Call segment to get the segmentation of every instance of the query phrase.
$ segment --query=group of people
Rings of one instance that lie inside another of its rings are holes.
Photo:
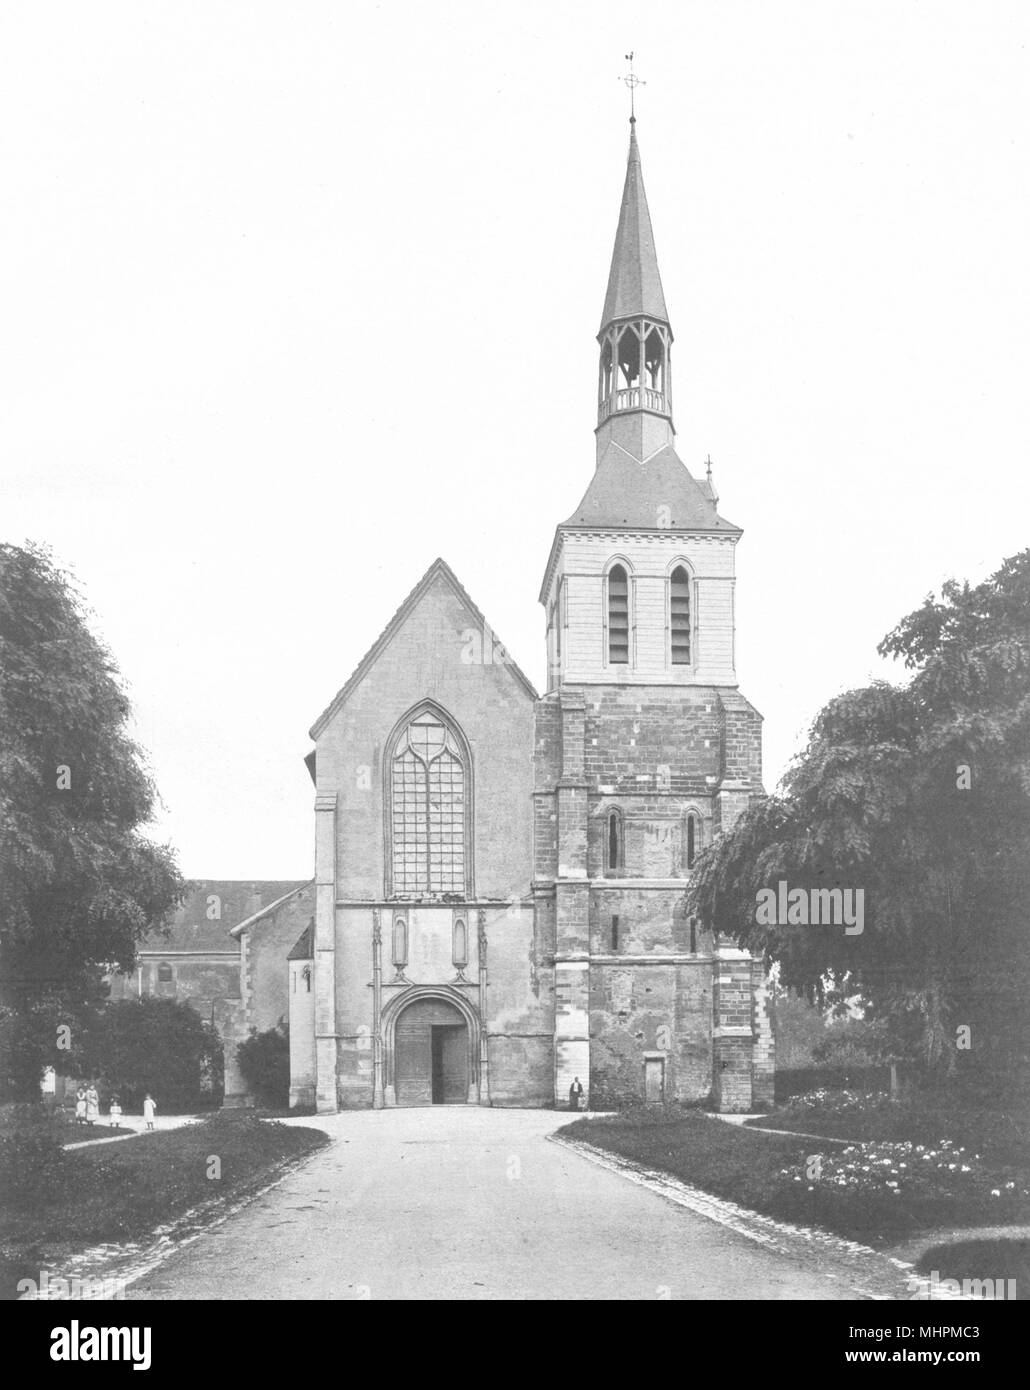
[[[75,1123],[92,1126],[100,1119],[100,1107],[99,1094],[94,1082],[90,1081],[88,1085],[80,1083],[76,1093],[75,1106]],[[143,1114],[146,1130],[153,1130],[156,1108],[153,1098],[148,1091],[143,1101]],[[122,1116],[122,1110],[118,1095],[112,1095],[109,1110],[109,1123],[111,1127],[119,1127]]]

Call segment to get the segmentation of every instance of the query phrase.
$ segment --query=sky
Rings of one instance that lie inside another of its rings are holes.
[[[555,524],[577,504],[593,473],[598,328],[625,170],[628,105],[625,53],[636,52],[638,137],[667,303],[672,318],[677,450],[696,477],[711,454],[722,514],[745,531],[737,550],[737,659],[741,690],[764,715],[766,784],[773,790],[820,707],[839,691],[905,672],[876,658],[877,641],[948,577],[981,580],[1030,542],[1030,5],[995,0],[655,0],[644,8],[612,3],[439,3],[25,3],[6,0],[0,17],[0,539],[44,542],[78,581],[122,673],[162,803],[152,834],[175,845],[187,877],[302,878],[312,873],[313,823],[308,730],[433,559],[444,556],[537,689],[544,685],[544,614],[536,599]]]

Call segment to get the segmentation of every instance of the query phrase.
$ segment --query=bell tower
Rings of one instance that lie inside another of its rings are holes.
[[[742,531],[720,515],[710,468],[695,479],[674,450],[672,336],[643,179],[635,116],[631,116],[627,169],[600,328],[595,469],[579,505],[556,529],[540,593],[547,617],[548,683],[537,710],[535,909],[540,939],[553,940],[555,1102],[562,1105],[578,1082],[598,1109],[634,1101],[713,1099],[721,1110],[744,1110],[772,1099],[772,1045],[761,964],[720,942],[685,910],[696,857],[761,791],[761,716],[739,692],[735,668],[734,555]]]
[[[673,442],[670,350],[673,337],[659,271],[633,116],[630,122],[630,144],[619,220],[598,340],[600,346],[598,398],[597,453],[599,461],[612,440],[640,461]]]

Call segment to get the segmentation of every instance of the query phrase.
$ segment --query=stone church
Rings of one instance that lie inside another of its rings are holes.
[[[628,164],[600,331],[595,470],[579,503],[557,526],[538,595],[546,613],[547,690],[540,696],[494,635],[486,618],[442,558],[430,567],[311,729],[310,772],[315,784],[315,874],[231,928],[240,951],[239,1030],[289,1016],[292,1105],[336,1109],[459,1103],[502,1106],[564,1106],[576,1077],[593,1109],[638,1102],[713,1100],[721,1110],[746,1110],[772,1101],[773,1059],[764,974],[759,962],[719,941],[684,909],[695,857],[761,790],[761,717],[738,690],[735,671],[734,554],[741,531],[720,515],[711,476],[695,480],[676,453],[672,408],[672,330],[659,272],[633,123]]]

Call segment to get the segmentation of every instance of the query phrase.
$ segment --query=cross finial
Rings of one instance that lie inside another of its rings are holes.
[[[709,453],[706,459],[706,471],[707,481],[711,482],[713,464]]]
[[[629,63],[629,72],[621,79],[630,91],[631,101],[631,122],[635,122],[635,88],[640,85],[646,85],[645,81],[634,74],[633,67],[634,53],[632,50],[624,56]]]

